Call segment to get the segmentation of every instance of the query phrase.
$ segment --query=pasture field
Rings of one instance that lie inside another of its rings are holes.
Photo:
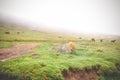
[[[82,36],[82,39],[77,38],[80,36],[67,36],[62,35],[62,38],[58,38],[59,34],[53,34],[36,31],[32,31],[28,29],[27,30],[19,28],[14,27],[14,29],[7,26],[2,27],[1,25],[0,27],[0,49],[12,47],[13,45],[20,44],[29,44],[33,43],[38,44],[38,47],[33,50],[30,52],[19,57],[4,61],[0,61],[0,78],[4,80],[65,80],[63,79],[68,80],[64,75],[63,77],[63,71],[66,71],[66,75],[68,75],[72,74],[70,71],[71,67],[74,70],[95,70],[98,75],[98,80],[119,80],[120,78],[120,41],[118,38],[117,41],[115,43],[111,43],[109,39],[104,38],[104,41],[102,42],[99,41],[99,37],[95,42],[92,42],[90,41],[91,37],[87,37]],[[71,54],[68,54],[57,52],[59,46],[69,41],[74,41],[72,42],[76,43],[77,49],[76,47],[76,52]],[[12,32],[10,34],[6,34],[3,32],[8,32],[6,31]],[[19,31],[20,32],[25,32],[23,33],[17,34],[15,33]],[[69,80],[73,80],[74,79],[69,79]],[[33,56],[36,55],[38,56]]]

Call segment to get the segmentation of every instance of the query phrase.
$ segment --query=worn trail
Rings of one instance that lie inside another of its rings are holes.
[[[14,46],[10,48],[6,48],[0,49],[0,61],[4,61],[8,60],[12,58],[18,57],[31,51],[37,47],[39,45],[37,44],[18,44],[14,45]]]

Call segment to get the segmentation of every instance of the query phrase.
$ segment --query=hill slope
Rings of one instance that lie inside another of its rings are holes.
[[[0,40],[3,41],[58,41],[73,40],[80,40],[78,38],[71,36],[67,36],[62,34],[49,32],[45,32],[41,30],[33,30],[28,27],[20,25],[15,24],[11,24],[7,23],[9,24],[3,23],[1,23],[0,26]],[[8,32],[9,32],[9,34],[5,33]]]
[[[120,76],[120,40],[118,39],[115,43],[111,43],[108,39],[106,39],[101,43],[98,38],[94,43],[89,40],[92,38],[86,38],[82,37],[82,39],[77,38],[79,37],[71,36],[65,36],[57,34],[42,32],[34,30],[34,31],[28,28],[26,28],[16,25],[5,24],[0,27],[0,44],[1,48],[3,48],[9,45],[10,48],[14,43],[14,45],[24,43],[24,44],[33,43],[37,43],[39,46],[34,50],[20,57],[12,59],[2,62],[0,62],[0,79],[7,80],[81,80],[79,79],[88,80],[106,80],[118,80],[120,79],[119,74]],[[58,47],[64,42],[62,41],[66,42],[70,41],[74,41],[76,43],[77,47],[76,52],[72,54],[66,54],[58,52],[57,53]],[[10,32],[10,34],[6,34],[5,32]],[[37,56],[33,57],[35,56],[33,55],[39,55]],[[16,32],[20,32],[19,34]]]

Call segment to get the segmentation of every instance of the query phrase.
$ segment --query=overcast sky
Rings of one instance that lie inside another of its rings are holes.
[[[48,29],[59,30],[67,32],[84,33],[96,33],[94,34],[100,33],[111,34],[115,34],[120,35],[120,0],[0,0],[0,15],[5,16],[13,17],[13,18],[31,22],[36,23],[41,25],[45,25],[44,28]]]

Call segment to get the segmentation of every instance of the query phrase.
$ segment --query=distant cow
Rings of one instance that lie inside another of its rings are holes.
[[[79,39],[82,39],[82,37],[79,37]]]
[[[17,32],[17,34],[20,34],[20,32]]]
[[[95,39],[93,38],[90,40],[93,42],[95,42]]]
[[[62,38],[62,36],[58,36],[58,38]]]
[[[10,34],[10,32],[5,32],[5,34]]]
[[[103,42],[103,39],[100,39],[100,42]]]
[[[111,43],[115,43],[117,41],[115,40],[111,40]]]

